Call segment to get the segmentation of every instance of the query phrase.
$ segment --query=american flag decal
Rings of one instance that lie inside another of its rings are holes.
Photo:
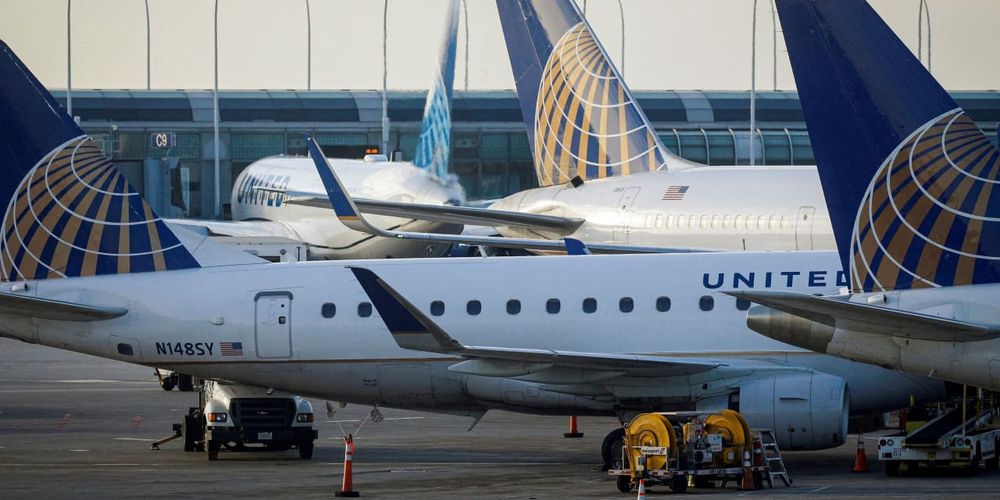
[[[242,342],[220,342],[220,350],[222,356],[243,356]]]
[[[686,185],[682,186],[673,185],[668,187],[668,188],[662,196],[662,200],[667,201],[679,201],[683,199],[685,195],[689,188],[690,187]]]

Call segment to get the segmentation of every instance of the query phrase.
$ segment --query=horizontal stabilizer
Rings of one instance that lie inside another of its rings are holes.
[[[118,318],[128,313],[127,308],[93,306],[36,297],[6,293],[0,293],[0,315],[34,318],[38,319],[62,321],[97,321]]]
[[[361,213],[455,224],[498,227],[496,226],[509,226],[526,227],[554,231],[566,234],[572,233],[583,223],[585,219],[473,207],[446,205],[419,204],[367,199],[354,199],[355,205]],[[290,198],[286,203],[327,209],[331,208],[328,198],[310,197]]]
[[[533,374],[532,379],[546,380],[543,374],[550,370],[572,367],[595,371],[620,370],[614,375],[653,376],[662,377],[684,375],[706,371],[724,365],[722,362],[704,359],[674,358],[650,355],[598,353],[537,349],[473,346],[466,346],[450,336],[437,324],[371,270],[363,268],[350,267],[399,346],[403,348],[445,354],[459,355],[465,358],[490,361],[486,363],[459,364],[458,371],[488,376],[519,376]],[[560,374],[565,383],[578,383],[581,378],[598,379],[597,375],[582,375],[567,380],[564,369]]]
[[[977,341],[1000,337],[1000,325],[979,324],[849,301],[844,298],[832,298],[785,292],[761,291],[731,291],[726,293],[734,297],[746,299],[777,310],[833,327],[874,334],[922,340],[954,342]]]

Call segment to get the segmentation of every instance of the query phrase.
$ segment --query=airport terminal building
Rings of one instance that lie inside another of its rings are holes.
[[[214,216],[213,93],[205,91],[74,91],[73,114],[138,189],[151,201],[162,200],[184,210],[177,214],[201,219]],[[271,155],[305,155],[304,134],[313,134],[330,157],[359,157],[382,144],[381,93],[373,91],[307,92],[288,91],[220,92],[220,173],[222,213],[226,214],[233,178],[250,163]],[[536,185],[527,135],[514,91],[457,91],[454,100],[451,170],[458,175],[471,201],[497,198]],[[748,92],[635,92],[665,146],[684,158],[710,165],[749,164],[750,97]],[[760,165],[812,164],[814,159],[796,92],[759,92],[756,99],[757,130],[754,163]],[[388,150],[401,160],[412,160],[425,101],[425,92],[390,91],[388,105],[390,128]],[[955,99],[995,143],[1000,115],[1000,92],[956,92]],[[159,147],[151,135],[167,132],[177,139],[170,147]],[[65,106],[65,91],[53,91]]]

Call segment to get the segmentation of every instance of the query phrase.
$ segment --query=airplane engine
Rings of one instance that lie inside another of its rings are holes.
[[[745,417],[751,428],[772,428],[781,450],[810,450],[831,448],[843,444],[846,440],[849,412],[849,391],[845,380],[837,376],[821,373],[801,373],[784,375],[748,381],[740,386],[739,393],[738,411]]]

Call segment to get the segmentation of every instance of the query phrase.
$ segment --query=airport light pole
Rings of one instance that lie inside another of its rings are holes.
[[[221,208],[220,165],[219,122],[220,116],[218,94],[219,89],[218,52],[218,15],[219,1],[215,0],[214,5],[214,75],[213,102],[213,124],[214,146],[214,216],[218,218],[221,214]]]
[[[931,72],[931,65],[932,61],[931,54],[931,21],[928,3],[924,0],[920,0],[918,7],[918,60],[922,62],[923,36],[923,28],[924,24],[923,20],[926,13],[927,37],[927,50],[928,54],[927,61],[927,66],[928,72]]]
[[[623,6],[621,0],[618,0],[618,5],[620,14],[621,26],[621,61],[620,59],[621,73],[623,78],[625,74],[625,26],[624,11]]]
[[[771,6],[772,28],[772,67],[773,71],[772,80],[772,90],[777,91],[777,31],[776,6],[774,0],[771,0],[770,4]]]
[[[144,0],[146,21],[146,48],[147,62],[146,66],[147,80],[147,90],[151,90],[151,32],[150,21],[149,0]]]
[[[67,111],[71,118],[73,118],[72,95],[72,70],[71,31],[71,12],[72,0],[67,0]]]
[[[388,0],[384,0],[383,25],[383,67],[382,90],[382,116],[381,120],[382,130],[382,153],[387,155],[388,151],[389,127],[387,112],[387,22]]]
[[[311,60],[312,62],[311,53],[312,44],[311,29],[311,15],[310,0],[305,0],[307,25],[307,90],[311,90]]]
[[[751,167],[755,166],[755,134],[756,130],[755,115],[755,87],[756,61],[755,57],[756,53],[756,30],[757,8],[757,0],[753,0],[752,27],[751,60],[751,78],[750,101],[750,119],[749,144],[749,164]]]
[[[464,70],[464,89],[468,91],[469,79],[468,81],[469,69],[468,63],[469,59],[469,21],[467,7],[467,0],[462,0],[463,13],[464,17],[464,26],[465,42],[464,55],[465,59]]]

